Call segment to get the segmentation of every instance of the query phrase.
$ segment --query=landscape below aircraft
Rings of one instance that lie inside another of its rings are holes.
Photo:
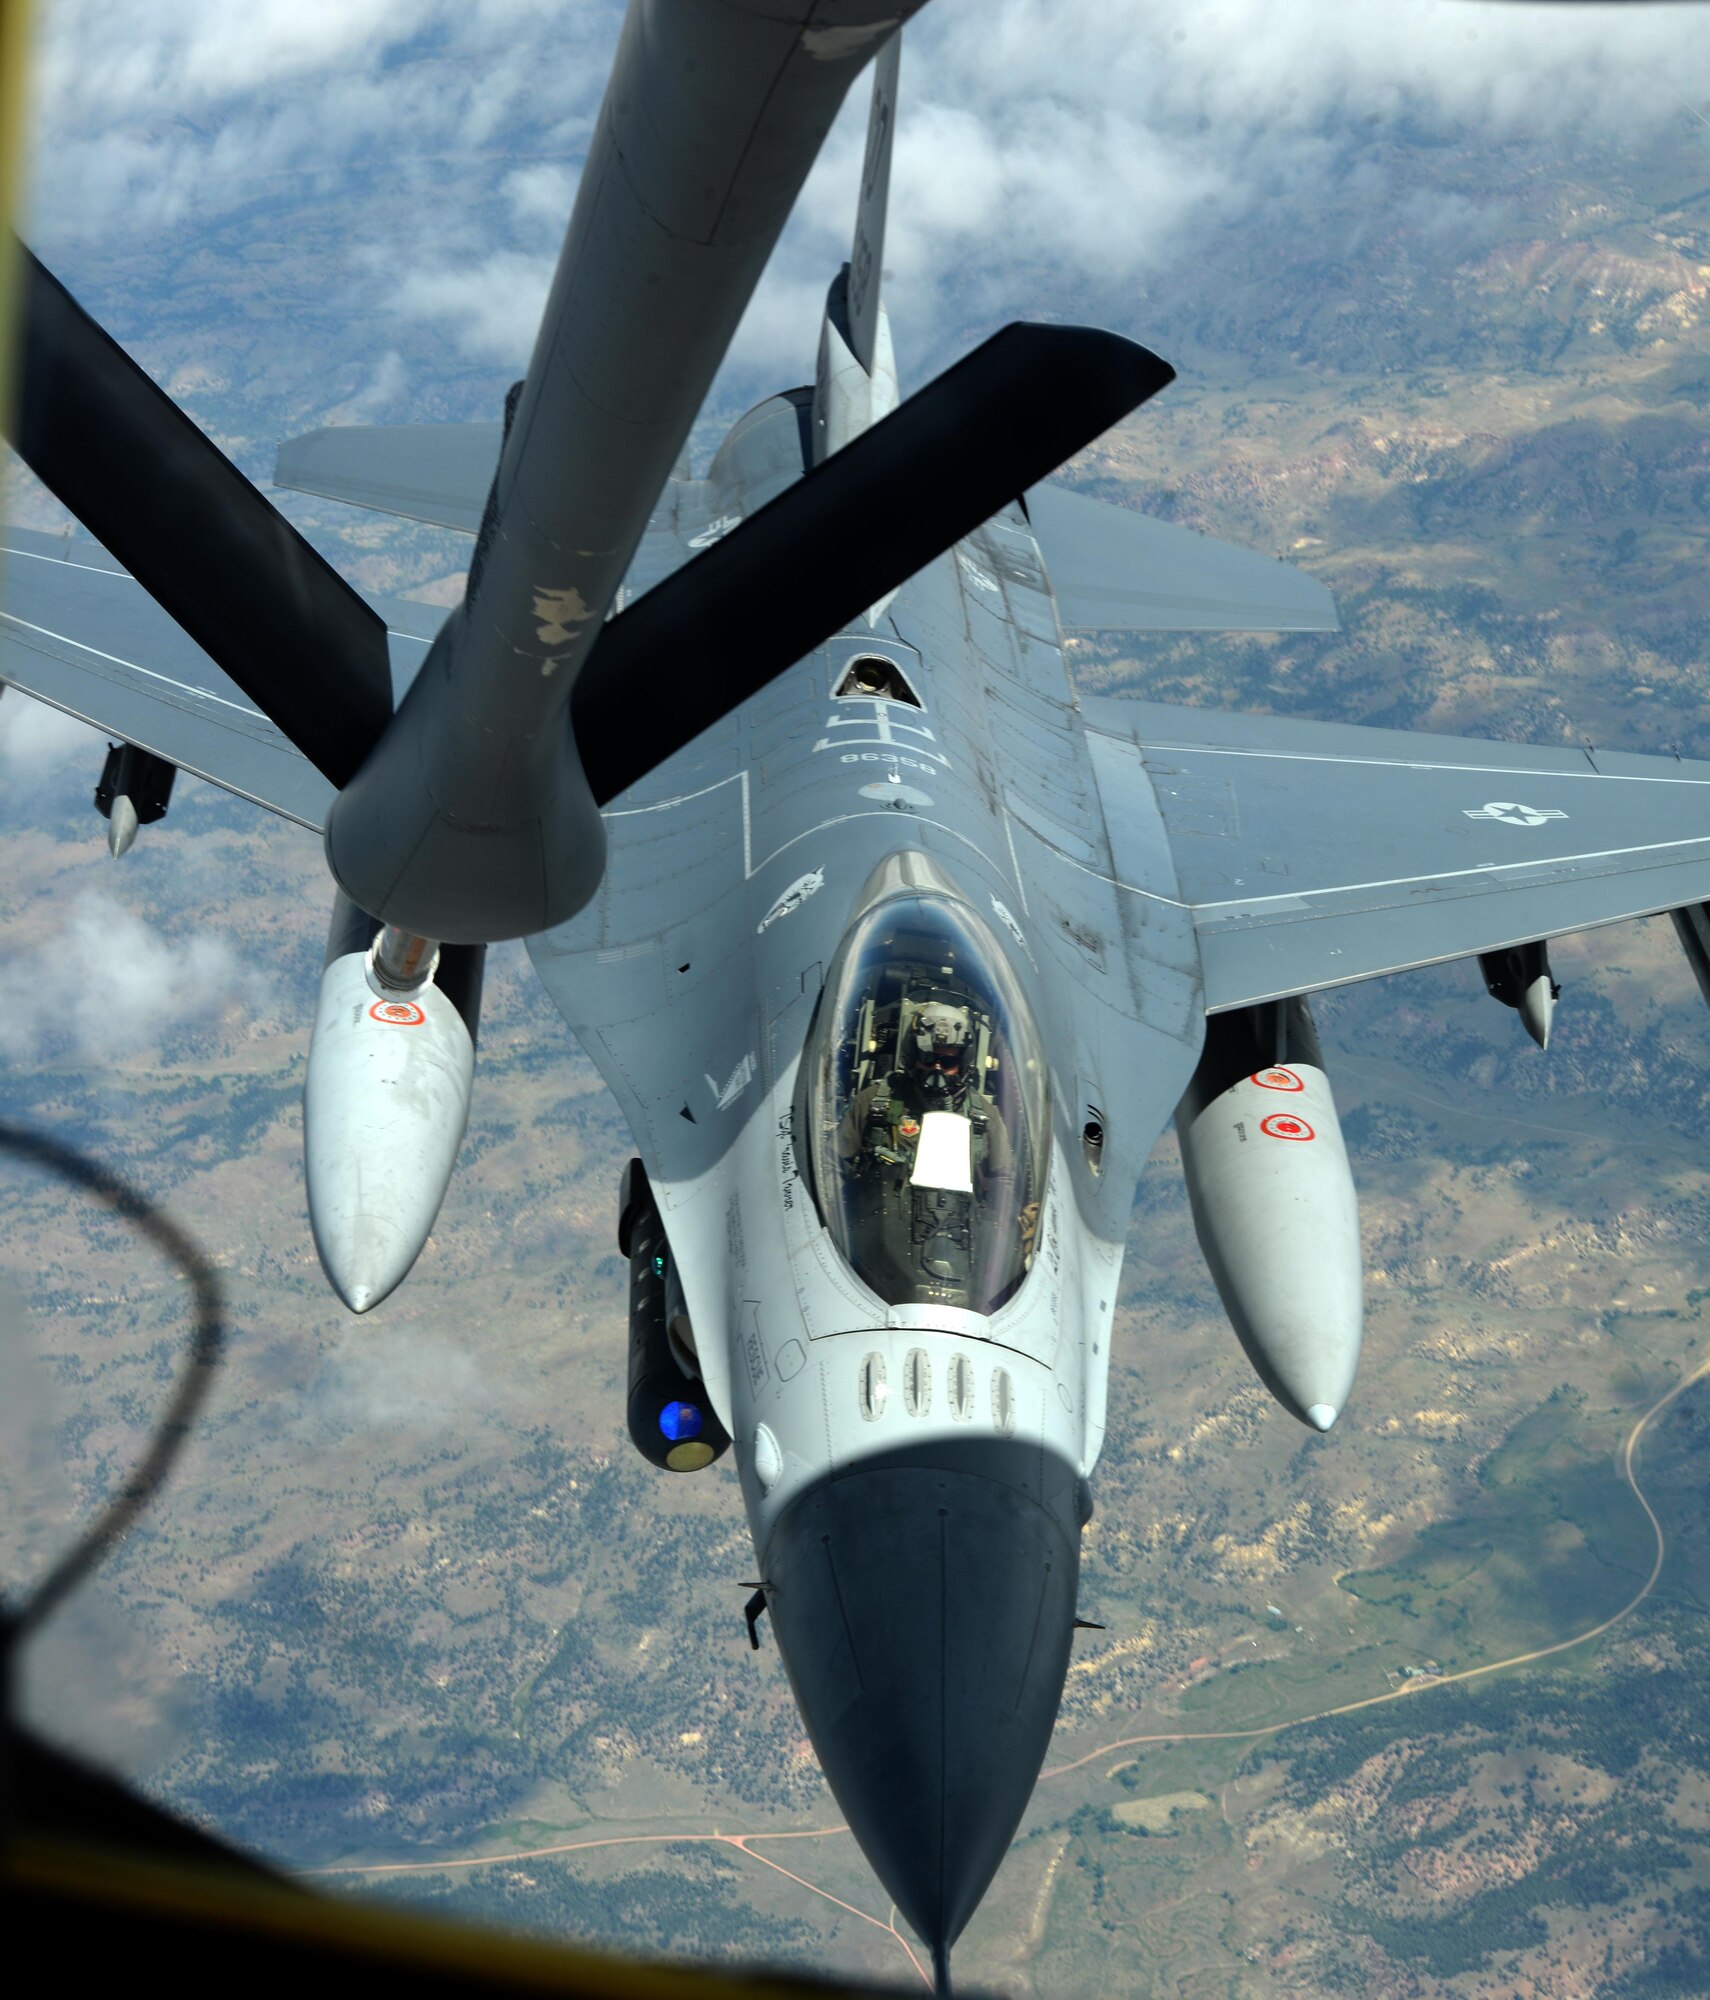
[[[631,1264],[629,1431],[651,1463],[695,1472],[732,1447],[759,1565],[748,1630],[767,1615],[824,1772],[878,1877],[933,1954],[936,1980],[1011,1841],[1052,1735],[1077,1620],[1078,1552],[1105,1430],[1109,1346],[1124,1242],[1141,1167],[1173,1115],[1197,1232],[1236,1334],[1277,1400],[1322,1432],[1348,1402],[1362,1335],[1357,1202],[1308,999],[1323,988],[1465,956],[1547,1044],[1550,935],[1669,910],[1710,996],[1710,765],[1587,749],[1537,748],[1078,696],[1065,665],[1065,631],[1333,630],[1329,594],[1287,565],[1076,494],[1046,475],[1171,379],[1157,358],[1107,333],[1016,326],[904,402],[879,289],[900,34],[898,0],[806,0],[708,10],[693,0],[636,0],[628,16],[537,348],[500,425],[322,430],[281,449],[278,483],[476,535],[465,601],[448,616],[391,604],[389,630],[37,265],[29,264],[18,448],[100,546],[8,531],[0,678],[119,737],[98,792],[116,854],[165,809],[180,767],[325,834],[337,894],[306,1083],[306,1180],[317,1247],[344,1302],[367,1311],[406,1276],[439,1210],[469,1111],[485,945],[515,935],[624,1110],[638,1151],[619,1189],[619,1241]],[[850,81],[877,57],[854,252],[829,289],[815,381],[750,410],[697,476],[685,442],[737,320]]]

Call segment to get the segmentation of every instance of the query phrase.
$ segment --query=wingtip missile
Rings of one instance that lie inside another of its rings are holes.
[[[114,799],[108,818],[108,845],[110,854],[115,861],[129,851],[135,840],[140,824],[136,809],[129,797],[122,794]]]
[[[1546,971],[1528,986],[1519,1003],[1518,1010],[1522,1022],[1528,1033],[1541,1050],[1548,1051],[1554,1004],[1559,990]]]
[[[108,850],[115,860],[127,853],[135,842],[140,825],[156,823],[168,810],[176,774],[176,766],[132,744],[123,742],[111,744],[94,797],[95,809],[108,820]]]
[[[1516,1011],[1528,1034],[1542,1051],[1548,1049],[1555,1001],[1560,997],[1560,985],[1553,979],[1548,959],[1547,941],[1542,940],[1479,955],[1479,963],[1488,991],[1493,998]]]

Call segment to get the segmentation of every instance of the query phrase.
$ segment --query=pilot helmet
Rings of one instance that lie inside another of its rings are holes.
[[[916,1014],[910,1033],[911,1067],[929,1089],[942,1092],[954,1089],[961,1080],[971,1035],[971,1019],[968,1007],[936,999],[923,1005]]]

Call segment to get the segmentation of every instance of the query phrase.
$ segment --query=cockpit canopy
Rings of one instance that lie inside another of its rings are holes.
[[[1047,1069],[1043,1049],[1021,989],[990,932],[971,907],[924,893],[883,901],[858,920],[832,967],[809,1055],[806,1108],[814,1181],[821,1219],[854,1272],[888,1304],[939,1303],[987,1315],[1016,1292],[1032,1263],[1049,1154]]]

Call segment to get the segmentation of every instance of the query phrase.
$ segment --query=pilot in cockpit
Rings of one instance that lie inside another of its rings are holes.
[[[903,1008],[893,1066],[856,1093],[845,1110],[838,1132],[838,1155],[853,1170],[892,1167],[908,1178],[914,1174],[928,1114],[950,1113],[957,1124],[935,1131],[932,1143],[946,1149],[960,1148],[963,1174],[978,1172],[982,1184],[1014,1173],[1013,1145],[1003,1119],[976,1073],[976,1023],[973,1009],[959,997],[940,994]]]
[[[825,988],[826,1003],[813,1035],[803,1110],[811,1136],[815,1201],[832,1242],[859,1280],[888,1305],[921,1304],[991,1315],[1012,1298],[1032,1268],[1052,1147],[1045,1059],[1025,997],[971,908],[898,897],[878,903],[852,932]]]
[[[942,990],[911,994],[896,1007],[896,1027],[875,1018],[871,1043],[876,1074],[852,1096],[839,1123],[836,1146],[855,1201],[869,1272],[883,1271],[903,1296],[970,1304],[992,1245],[980,1217],[1014,1214],[1015,1147],[1001,1109],[989,1090],[991,1022],[962,995]],[[1016,1216],[1028,1248],[1034,1216]]]

